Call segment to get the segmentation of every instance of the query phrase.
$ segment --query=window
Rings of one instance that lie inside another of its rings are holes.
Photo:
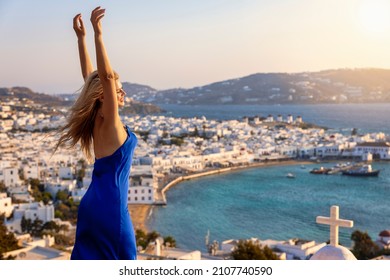
[[[135,197],[135,201],[139,200],[138,199],[138,197]]]
[[[137,190],[133,191],[136,193],[134,194],[137,194]]]
[[[146,198],[142,197],[142,201],[146,200],[144,199]]]
[[[153,191],[149,189],[148,192],[149,194]]]
[[[152,199],[149,195],[149,201],[153,200]]]
[[[141,192],[143,195],[144,191],[144,190],[142,190]]]
[[[6,207],[9,205],[6,203],[3,205]]]
[[[130,188],[128,191],[129,195],[131,192]]]

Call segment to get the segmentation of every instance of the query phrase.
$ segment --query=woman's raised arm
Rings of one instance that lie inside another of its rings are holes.
[[[88,50],[87,51],[85,36],[86,38],[86,33],[84,25],[81,14],[77,14],[73,19],[73,28],[75,32],[78,39],[78,46],[80,62],[81,67],[82,75],[85,81],[90,74],[94,71]]]
[[[101,20],[104,17],[105,9],[98,7],[92,11],[91,18],[91,22],[93,26],[95,35],[95,45],[96,49],[97,69],[98,73],[103,89],[103,98],[102,111],[106,125],[116,124],[120,125],[120,121],[118,111],[118,103],[116,90],[116,81],[119,77],[116,77],[109,60],[104,43],[103,42]]]

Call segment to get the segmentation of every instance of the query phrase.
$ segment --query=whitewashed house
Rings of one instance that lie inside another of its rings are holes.
[[[54,220],[54,206],[50,203],[47,205],[45,205],[41,202],[31,202],[33,203],[19,204],[14,205],[14,212],[12,220],[5,223],[9,231],[22,233],[21,224],[22,219],[23,215],[26,219],[30,219],[33,221],[36,219],[42,220],[44,224],[45,223]]]
[[[173,157],[171,161],[174,169],[182,169],[192,171],[199,171],[204,169],[204,164],[203,157],[201,156],[188,156],[186,157]]]
[[[145,175],[131,175],[129,183],[130,184],[128,192],[128,204],[153,204],[155,201],[155,191],[157,187],[157,183],[152,175],[147,174]]]
[[[7,189],[12,198],[20,202],[27,202],[31,200],[31,196],[30,193],[31,189],[31,185],[27,184],[28,185],[22,184],[21,185],[17,185],[10,187]]]
[[[30,165],[25,165],[23,168],[23,174],[25,179],[40,179],[39,168],[37,164],[28,164]]]
[[[51,248],[55,243],[55,238],[51,236],[44,236],[40,239],[34,239],[28,234],[26,234],[21,237],[17,236],[18,242],[22,244],[22,248],[17,250],[6,252],[3,257],[13,256],[16,257],[15,260],[69,260],[71,253]]]
[[[46,181],[45,184],[45,191],[49,192],[52,196],[52,197],[56,197],[57,192],[60,191],[65,191],[69,193],[76,187],[77,183],[77,181],[75,180],[60,180],[59,178],[55,178],[57,179]]]
[[[8,198],[6,193],[0,193],[0,215],[4,214],[6,218],[10,217],[13,211],[13,208],[12,201],[10,197],[9,196]]]
[[[287,259],[297,259],[304,260],[308,259],[320,249],[325,246],[327,246],[325,242],[321,243],[317,243],[314,241],[309,241],[298,239],[291,239],[285,242],[276,244],[275,248],[287,254]]]
[[[360,157],[364,154],[368,153],[372,154],[374,159],[377,159],[390,160],[390,143],[388,142],[362,142],[364,143],[359,143],[354,147],[353,154]]]
[[[60,179],[66,179],[64,180],[69,179],[67,180],[73,179],[73,172],[71,167],[65,166],[67,167],[61,166],[63,167],[59,167],[58,171],[58,175]]]
[[[326,144],[328,145],[318,146],[315,148],[315,152],[317,157],[326,157],[339,156],[343,153],[344,149],[345,148],[343,144]]]
[[[18,169],[14,167],[9,167],[7,168],[2,169],[4,170],[0,170],[0,181],[3,181],[6,187],[10,187],[20,183],[19,172],[18,174]]]
[[[276,149],[276,151],[280,153],[280,155],[290,158],[296,158],[298,154],[298,150],[296,146],[281,146]]]

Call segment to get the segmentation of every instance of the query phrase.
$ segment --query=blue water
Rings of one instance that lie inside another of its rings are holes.
[[[368,178],[360,178],[338,175],[314,175],[308,172],[319,164],[308,165],[302,170],[301,165],[272,167],[251,169],[215,176],[210,176],[184,182],[169,190],[167,194],[167,207],[154,207],[152,216],[148,221],[148,227],[164,235],[172,235],[177,241],[178,247],[205,251],[204,241],[206,233],[210,230],[210,241],[256,237],[262,239],[286,240],[292,238],[298,238],[326,242],[329,238],[329,226],[315,224],[316,216],[328,216],[331,204],[340,206],[340,218],[354,220],[354,227],[350,229],[340,228],[340,243],[346,246],[351,246],[350,235],[355,230],[367,232],[374,240],[382,229],[390,229],[390,204],[388,200],[390,196],[390,163],[374,163],[372,167],[381,169],[380,177]],[[173,108],[170,114],[176,116],[193,117],[196,113],[211,119],[213,114],[219,115],[218,119],[232,119],[251,114],[261,108],[265,114],[298,114],[308,121],[338,129],[358,127],[359,131],[372,132],[382,131],[386,133],[390,130],[387,126],[390,115],[387,104],[377,105],[336,105],[292,106],[235,106],[230,109],[226,106],[199,106],[192,116],[189,108]],[[285,175],[290,172],[296,175],[296,179],[288,179]],[[316,121],[317,116],[322,116],[322,122]],[[329,163],[322,166],[333,166]],[[340,120],[340,115],[346,118]]]
[[[285,118],[290,113],[293,117],[302,116],[304,122],[312,123],[337,130],[341,130],[350,131],[354,128],[358,128],[360,133],[373,132],[384,132],[390,135],[390,127],[388,123],[390,119],[390,104],[323,104],[319,105],[255,105],[251,106],[243,105],[203,106],[177,105],[158,105],[167,111],[166,115],[177,117],[184,117],[188,118],[205,116],[208,119],[228,120],[229,119],[240,119],[245,116],[259,116],[266,117],[270,114],[275,117],[280,114]]]

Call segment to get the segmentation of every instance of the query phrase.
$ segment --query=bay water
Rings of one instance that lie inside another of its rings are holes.
[[[209,230],[211,241],[216,240],[220,242],[224,240],[250,238],[284,240],[295,238],[325,242],[329,240],[329,226],[316,224],[316,216],[329,216],[330,205],[338,205],[340,209],[340,218],[354,220],[354,228],[340,228],[340,243],[345,246],[351,246],[351,233],[356,230],[367,232],[375,241],[380,231],[390,228],[390,164],[385,162],[373,162],[373,168],[381,170],[379,177],[363,178],[338,175],[313,175],[308,172],[313,168],[322,166],[331,167],[336,163],[308,164],[303,167],[301,164],[248,169],[220,175],[203,177],[178,184],[167,192],[167,206],[153,208],[152,214],[146,223],[149,229],[159,231],[163,236],[172,235],[177,241],[178,248],[206,251],[205,236]],[[257,115],[280,114],[285,115],[289,114],[302,116],[305,121],[326,126],[337,131],[349,132],[353,128],[358,128],[358,132],[380,132],[389,133],[390,106],[386,104],[367,104],[363,105],[300,105],[278,106],[205,106],[177,106],[170,105],[167,114],[177,117],[205,116],[209,119],[238,119],[244,116]],[[286,173],[294,173],[297,178],[291,179],[286,177]]]

